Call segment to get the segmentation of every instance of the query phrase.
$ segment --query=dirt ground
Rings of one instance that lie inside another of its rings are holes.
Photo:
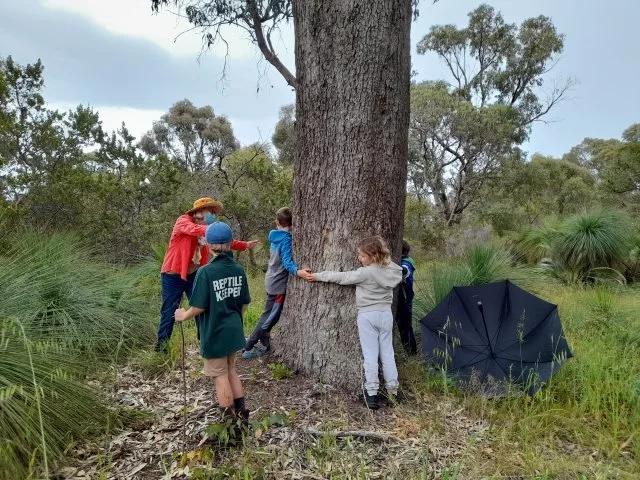
[[[247,407],[251,409],[252,428],[240,445],[232,447],[198,446],[209,424],[217,424],[218,412],[212,384],[201,375],[201,363],[196,349],[188,350],[186,440],[183,436],[183,408],[182,377],[180,364],[152,375],[138,364],[131,363],[119,369],[115,382],[93,382],[114,400],[130,418],[124,425],[114,426],[112,434],[97,438],[95,442],[75,448],[69,465],[59,472],[59,479],[95,479],[244,478],[290,478],[295,479],[344,478],[445,478],[463,455],[470,442],[482,443],[487,424],[467,418],[461,408],[453,403],[412,394],[400,405],[371,412],[354,397],[314,383],[299,375],[275,380],[269,357],[239,361],[239,369],[246,391]]]

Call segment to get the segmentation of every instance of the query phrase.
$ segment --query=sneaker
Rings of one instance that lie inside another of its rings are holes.
[[[364,397],[365,403],[367,407],[371,410],[377,410],[379,407],[379,398],[377,394],[373,395],[365,394]]]
[[[267,348],[257,345],[252,348],[253,349],[247,350],[245,350],[241,356],[245,359],[251,359],[265,355],[269,350]]]

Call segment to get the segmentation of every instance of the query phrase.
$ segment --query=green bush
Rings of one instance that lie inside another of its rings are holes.
[[[28,339],[36,334],[26,331],[17,320],[0,319],[0,478],[26,478],[30,475],[41,473],[44,478],[49,478],[50,469],[55,462],[62,457],[65,449],[74,438],[78,438],[89,429],[98,427],[107,417],[107,412],[98,395],[81,381],[87,360],[50,341],[33,341]]]
[[[627,278],[633,281],[637,281],[640,280],[640,234],[635,236],[633,240],[631,248],[627,262],[625,262],[626,269],[625,270],[625,274]]]
[[[544,269],[563,281],[568,283],[585,282],[608,282],[625,283],[625,278],[632,281],[640,272],[640,239],[633,240],[630,218],[620,212],[599,211],[578,214],[561,221],[554,218],[548,220],[544,225],[524,230],[517,234],[512,242],[513,250],[517,259],[524,262],[540,264]]]
[[[452,263],[438,266],[432,269],[431,278],[427,289],[416,287],[416,296],[414,300],[414,315],[420,318],[442,301],[454,286],[464,286],[482,284],[507,279],[511,280],[519,284],[527,284],[526,275],[523,275],[522,268],[514,265],[513,256],[504,247],[493,245],[474,245],[466,249],[462,258]]]
[[[135,274],[114,268],[95,259],[75,236],[60,234],[42,236],[32,233],[11,235],[4,254],[0,256],[0,398],[0,478],[27,478],[31,475],[48,478],[52,466],[63,454],[69,444],[90,429],[105,423],[108,417],[103,399],[82,382],[91,368],[110,365],[138,345],[151,343],[154,332],[150,303]]]
[[[517,234],[513,242],[513,250],[518,260],[524,261],[530,263],[537,263],[550,256],[553,242],[561,234],[561,222],[555,219],[551,219],[541,226],[526,228]]]
[[[567,281],[583,281],[592,278],[604,269],[618,269],[629,254],[631,247],[631,224],[628,218],[617,212],[596,212],[576,215],[570,218],[562,225],[560,234],[554,239],[551,249],[551,257],[555,269],[561,272]]]
[[[128,348],[141,343],[149,343],[153,337],[153,327],[148,314],[148,300],[142,297],[136,289],[137,278],[131,274],[97,261],[75,236],[59,234],[46,237],[35,234],[22,234],[14,237],[5,258],[0,263],[0,317],[18,316],[33,340],[54,340],[64,346],[80,349],[85,355],[111,355],[118,346]]]

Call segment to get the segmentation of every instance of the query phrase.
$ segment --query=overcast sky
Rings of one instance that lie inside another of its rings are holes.
[[[217,114],[224,114],[231,120],[236,135],[243,144],[270,139],[280,106],[294,102],[293,93],[276,71],[267,66],[258,52],[241,33],[232,30],[225,33],[230,46],[225,81],[221,80],[226,52],[221,48],[200,56],[200,35],[194,32],[175,37],[189,28],[186,22],[169,13],[151,15],[150,0],[0,0],[0,56],[12,55],[20,64],[30,63],[41,57],[45,66],[46,98],[53,106],[66,109],[81,103],[91,105],[99,110],[105,126],[114,130],[123,120],[137,138],[177,100],[188,98],[197,105],[211,104]],[[640,30],[638,26],[640,3],[627,0],[584,0],[577,2],[562,0],[495,0],[489,3],[502,12],[506,21],[519,23],[526,18],[542,14],[550,16],[560,31],[566,35],[565,51],[559,63],[550,75],[549,81],[575,77],[579,83],[571,93],[571,99],[558,106],[551,116],[553,123],[536,125],[526,150],[559,156],[585,137],[617,138],[627,126],[640,121]],[[474,0],[442,0],[434,5],[428,0],[422,0],[419,19],[412,24],[412,64],[420,80],[445,78],[446,72],[436,57],[416,55],[414,46],[433,24],[465,24],[468,12],[482,3]],[[293,29],[283,30],[276,46],[284,62],[293,70]]]

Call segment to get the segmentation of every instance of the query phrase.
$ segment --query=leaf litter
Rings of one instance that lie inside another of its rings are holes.
[[[485,423],[467,418],[453,399],[448,403],[439,397],[430,404],[423,398],[409,398],[404,405],[371,412],[353,397],[298,375],[274,381],[267,358],[239,361],[238,369],[244,384],[247,405],[251,410],[252,431],[244,437],[243,445],[228,448],[198,447],[208,426],[219,421],[212,382],[200,374],[201,362],[196,349],[189,348],[187,354],[186,446],[182,436],[182,378],[179,364],[156,377],[146,375],[144,369],[135,363],[120,366],[116,385],[93,380],[92,384],[111,397],[113,405],[125,409],[141,409],[148,420],[125,425],[70,452],[69,464],[58,471],[58,478],[73,480],[98,478],[136,480],[186,478],[231,478],[234,472],[260,472],[263,478],[319,479],[356,476],[360,478],[437,478],[451,466],[462,459],[470,442],[481,443],[488,428]]]

